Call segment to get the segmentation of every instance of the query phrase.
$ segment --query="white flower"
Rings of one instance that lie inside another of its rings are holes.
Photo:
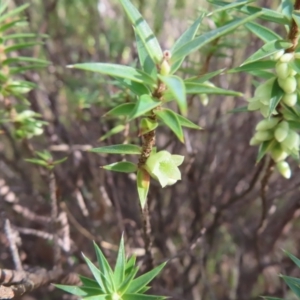
[[[180,166],[184,160],[184,156],[178,155],[173,155],[166,151],[161,151],[154,154],[150,155],[145,164],[144,167],[150,175],[154,179],[158,180],[162,187],[175,184],[179,180],[181,180],[181,174],[178,166]]]

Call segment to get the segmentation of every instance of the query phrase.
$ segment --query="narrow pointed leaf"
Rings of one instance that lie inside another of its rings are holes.
[[[291,260],[296,264],[299,269],[300,267],[300,259],[299,259],[295,256],[287,251],[284,251],[286,255],[288,255]]]
[[[131,284],[132,281],[136,275],[138,271],[138,267],[137,266],[133,266],[130,270],[130,272],[125,275],[125,279],[124,280],[120,286],[119,289],[120,294],[125,294],[127,292],[128,288]]]
[[[274,22],[279,24],[290,25],[290,21],[281,13],[274,10],[269,9],[265,8],[256,7],[252,6],[243,6],[240,10],[240,11],[249,15],[252,15],[261,12],[260,18],[269,21]]]
[[[239,67],[237,67],[228,71],[228,73],[242,72],[247,71],[259,70],[266,69],[272,69],[275,67],[276,63],[276,61],[272,60],[267,60],[263,61],[256,61],[245,64]]]
[[[34,46],[38,45],[42,45],[42,43],[36,42],[27,42],[29,43],[24,43],[12,45],[13,46],[7,47],[5,49],[5,53],[7,53],[18,50],[23,49],[24,49]]]
[[[3,61],[2,62],[3,65],[14,63],[21,62],[30,62],[39,64],[48,65],[49,63],[48,61],[31,57],[27,57],[19,56],[18,57],[8,58]]]
[[[107,165],[100,167],[106,170],[118,172],[127,173],[132,173],[137,171],[137,167],[136,164],[129,162],[124,161],[122,162],[118,162]]]
[[[161,110],[155,111],[155,113],[158,117],[161,120],[170,128],[182,143],[184,143],[184,138],[182,128],[175,113],[171,110],[167,109],[163,109]]]
[[[129,116],[132,112],[135,106],[135,103],[123,103],[125,104],[121,104],[107,112],[104,116],[112,116],[116,117],[123,116]]]
[[[273,148],[276,143],[276,142],[273,138],[273,140],[263,142],[260,146],[259,149],[257,157],[256,162],[257,163],[261,160],[268,151]]]
[[[126,293],[137,293],[143,288],[159,274],[166,264],[166,262],[156,267],[152,270],[141,276],[133,280],[131,284]]]
[[[155,300],[166,299],[166,297],[161,296],[157,296],[141,294],[126,294],[122,296],[122,300]]]
[[[139,58],[139,60],[143,70],[152,77],[155,78],[156,78],[157,74],[157,70],[155,65],[153,61],[147,51],[143,42],[137,33],[135,32],[136,41]]]
[[[280,277],[282,277],[285,282],[295,294],[299,299],[300,295],[300,279],[288,276],[281,275]]]
[[[137,101],[135,106],[132,112],[129,117],[129,120],[131,120],[145,114],[145,113],[149,112],[161,104],[161,101],[158,100],[149,95],[142,95]]]
[[[239,107],[231,110],[227,112],[230,113],[237,113],[244,112],[248,112],[248,106],[242,106],[244,107]]]
[[[47,38],[50,36],[46,34],[27,33],[14,33],[16,34],[12,34],[6,35],[2,37],[5,41],[7,40],[16,39],[33,38],[37,39],[38,38]]]
[[[79,275],[79,277],[82,283],[85,287],[96,288],[100,289],[100,287],[98,283],[96,283],[98,282],[94,280],[81,275]]]
[[[208,73],[195,77],[188,78],[183,81],[185,82],[190,82],[199,83],[203,83],[216,76],[222,73],[225,69],[222,69]]]
[[[113,278],[113,273],[111,268],[107,260],[103,254],[101,250],[98,245],[94,242],[94,247],[96,254],[99,267],[101,271],[106,279],[106,283],[107,289],[111,292],[113,292],[115,290],[115,286]]]
[[[194,39],[195,36],[203,19],[205,15],[203,13],[202,15],[196,19],[196,20],[177,40],[174,44],[170,51],[173,53],[178,49],[187,43]],[[171,74],[175,73],[181,65],[185,57],[182,57],[181,59],[174,63],[171,67]]]
[[[200,84],[191,82],[187,82],[185,83],[186,89],[186,93],[189,94],[217,94],[235,96],[242,96],[243,94],[239,92],[234,91],[220,88],[207,84],[204,83]]]
[[[224,26],[211,31],[207,33],[203,34],[182,46],[172,54],[171,61],[173,63],[195,51],[208,44],[217,38],[218,38],[232,31],[241,25],[242,25],[256,18],[262,14],[260,13],[256,13],[258,14],[252,14],[254,15],[241,19],[235,20]]]
[[[193,129],[201,130],[202,128],[188,119],[178,114],[176,114],[177,118],[179,122],[182,127],[185,127]]]
[[[118,125],[116,126],[110,130],[100,138],[99,139],[98,141],[103,141],[109,137],[118,133],[122,132],[125,128],[125,126],[123,125]]]
[[[69,67],[73,68],[100,73],[116,77],[124,78],[137,82],[147,84],[153,87],[157,84],[156,83],[154,79],[150,76],[141,70],[136,69],[128,66],[114,64],[104,63],[83,63],[81,64],[76,64]]]
[[[27,19],[23,18],[18,18],[20,19],[14,20],[13,21],[3,24],[5,25],[0,25],[0,32],[4,32],[9,29],[13,27],[17,24],[21,22],[23,22]]]
[[[143,209],[147,201],[147,197],[149,189],[150,183],[150,175],[143,169],[139,169],[137,173],[137,189],[141,206]]]
[[[277,80],[275,80],[273,85],[272,88],[271,97],[269,107],[268,117],[270,117],[276,108],[284,94],[283,90],[280,87]]]
[[[30,6],[29,5],[28,3],[26,4],[24,4],[8,12],[1,16],[0,17],[0,23],[7,19],[9,19],[11,17],[19,14]]]
[[[215,14],[218,14],[224,11],[228,11],[230,9],[237,8],[241,6],[243,6],[249,3],[255,1],[253,0],[250,1],[248,0],[244,1],[236,1],[232,3],[225,5],[222,7],[218,9],[216,9],[209,13],[208,16]],[[214,1],[207,1],[210,2],[213,4],[214,4]]]
[[[111,296],[110,294],[102,294],[104,295],[89,296],[82,298],[82,300],[109,300]]]
[[[84,296],[89,296],[103,294],[103,292],[101,289],[97,288],[93,288],[81,286],[73,286],[65,285],[55,284],[55,288],[56,287],[69,293],[74,295],[83,297]]]
[[[123,235],[122,235],[119,247],[118,252],[117,258],[114,271],[114,281],[117,288],[118,289],[122,282],[123,282],[125,274],[126,261],[124,243],[124,239]]]
[[[95,279],[99,285],[101,290],[105,292],[108,292],[106,285],[106,283],[104,283],[104,280],[106,280],[103,274],[84,254],[83,257],[85,261],[93,275]]]
[[[133,81],[128,79],[120,78],[116,77],[116,80],[120,83],[122,87],[124,87],[128,89],[136,95],[138,95],[149,94],[150,92],[149,90],[144,84]]]
[[[176,101],[180,110],[181,114],[186,115],[187,113],[187,109],[186,90],[185,85],[183,81],[180,77],[172,75],[173,76],[166,76],[158,75],[159,79],[167,86],[169,92],[172,94]]]
[[[248,22],[250,23],[245,24],[245,27],[262,40],[267,43],[268,42],[275,40],[279,40],[282,38],[278,34],[268,28],[261,25],[257,23],[253,22]]]
[[[155,64],[160,63],[163,57],[162,51],[158,42],[152,31],[147,23],[143,18],[139,12],[129,0],[119,0],[125,11],[133,26],[134,26],[137,33],[141,39],[146,48],[148,53],[152,59]]]
[[[105,146],[97,148],[90,149],[89,151],[97,153],[116,154],[126,154],[137,155],[141,154],[141,147],[137,146],[138,145],[126,144],[118,144],[120,145],[115,145]]]
[[[286,49],[292,46],[292,43],[285,41],[281,40],[274,40],[276,41],[271,41],[267,43],[257,51],[248,58],[243,64],[243,65],[262,59],[271,55],[280,50],[285,49]]]

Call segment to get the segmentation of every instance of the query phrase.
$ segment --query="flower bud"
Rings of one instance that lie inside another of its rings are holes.
[[[277,125],[279,121],[279,118],[272,118],[264,120],[263,120],[258,123],[255,129],[258,131],[262,131],[271,129]]]
[[[279,86],[283,89],[284,92],[288,94],[292,93],[296,91],[297,83],[297,81],[295,77],[290,76],[285,79],[280,79],[279,77],[278,82]]]
[[[285,62],[286,63],[291,61],[294,57],[294,53],[286,53],[282,55],[279,60],[282,62]]]
[[[169,75],[171,68],[171,67],[168,61],[164,59],[161,64],[160,67],[160,74],[164,76],[165,76]]]
[[[289,94],[284,94],[282,98],[283,103],[290,107],[293,107],[297,102],[297,93],[293,93]]]
[[[200,94],[200,100],[203,105],[203,106],[207,106],[209,102],[209,98],[208,98],[207,94]]]
[[[273,133],[270,131],[259,131],[255,133],[254,138],[257,140],[262,142],[265,141],[269,140],[273,138]]]
[[[298,133],[293,130],[289,130],[288,134],[284,140],[283,139],[282,145],[283,147],[288,149],[291,150],[295,149],[298,150],[299,146],[299,138],[300,140]]]
[[[278,170],[281,174],[283,176],[288,179],[291,177],[291,170],[288,163],[284,161],[281,161],[277,163],[276,166]]]
[[[283,160],[287,158],[288,154],[288,153],[283,150],[279,144],[277,144],[271,151],[271,156],[275,162],[278,162]]]
[[[274,133],[275,138],[278,142],[282,142],[287,136],[289,132],[289,126],[287,122],[286,121],[282,121],[282,122],[278,124]]]
[[[279,78],[283,79],[287,78],[290,74],[290,70],[291,71],[288,64],[289,63],[283,62],[278,61],[275,67],[276,73],[278,77]]]
[[[280,50],[274,54],[273,57],[274,60],[279,60],[284,53],[285,53],[284,50]]]
[[[288,76],[296,76],[297,75],[297,71],[293,70],[295,69],[290,69],[290,75]]]
[[[252,137],[249,143],[252,147],[253,146],[260,145],[262,142],[258,140],[254,137]]]

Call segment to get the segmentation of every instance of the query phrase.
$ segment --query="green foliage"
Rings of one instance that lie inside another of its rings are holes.
[[[34,153],[36,154],[38,158],[29,158],[24,160],[26,161],[44,167],[50,170],[54,168],[56,164],[57,165],[60,164],[67,160],[67,157],[54,161],[52,156],[51,153],[45,150],[46,151],[41,152],[37,151]]]
[[[40,119],[40,115],[31,110],[25,96],[31,90],[36,87],[32,82],[19,79],[19,76],[28,70],[42,68],[48,65],[48,62],[42,59],[24,56],[15,56],[16,51],[20,51],[41,44],[38,39],[42,38],[34,34],[20,32],[12,34],[11,31],[18,26],[24,26],[24,19],[20,16],[25,9],[28,8],[28,4],[23,5],[13,10],[7,11],[7,3],[0,2],[0,63],[1,67],[0,72],[0,113],[2,117],[1,122],[8,123],[13,125],[12,131],[14,136],[19,139],[27,139],[43,134],[43,125],[48,124]],[[13,100],[18,98],[19,102]]]
[[[208,101],[207,94],[218,94],[238,96],[242,94],[237,92],[215,87],[208,80],[224,71],[220,70],[200,76],[183,79],[173,74],[179,69],[186,56],[231,32],[241,25],[246,24],[262,14],[262,11],[242,19],[238,18],[223,22],[219,22],[219,27],[209,32],[204,33],[197,36],[200,26],[206,14],[202,13],[186,31],[179,37],[170,50],[162,51],[157,39],[146,21],[129,0],[119,0],[134,28],[140,68],[106,63],[82,63],[69,66],[73,68],[101,73],[113,77],[120,86],[130,90],[133,95],[129,103],[121,103],[106,113],[105,117],[125,117],[125,121],[129,122],[141,116],[139,132],[143,140],[142,147],[131,144],[104,146],[90,150],[98,153],[140,155],[139,161],[136,165],[130,162],[119,162],[102,167],[108,170],[120,172],[137,172],[137,189],[142,208],[146,203],[150,182],[150,175],[161,183],[162,187],[173,184],[181,178],[180,172],[176,165],[161,169],[160,175],[147,166],[148,160],[153,164],[158,155],[152,153],[155,137],[155,131],[160,121],[170,129],[183,144],[184,141],[183,127],[194,129],[202,129],[185,117],[188,113],[187,94],[201,94],[204,103]],[[108,137],[121,131],[126,128],[119,124],[100,139],[102,141]],[[220,13],[226,10],[241,7],[249,2],[245,1],[240,3],[234,3],[219,9]],[[181,115],[165,106],[171,101],[175,101]],[[172,172],[176,175],[172,180],[168,179]]]
[[[134,256],[126,259],[125,252],[124,241],[122,237],[119,248],[114,271],[110,266],[107,260],[99,247],[94,242],[94,246],[97,258],[98,269],[87,257],[83,256],[90,270],[95,279],[91,279],[80,276],[82,286],[54,285],[58,288],[84,299],[124,300],[145,299],[166,299],[166,297],[145,295],[144,292],[148,290],[148,284],[158,275],[165,265],[167,263],[164,263],[156,267],[152,270],[138,277],[136,275],[139,269],[136,265]]]

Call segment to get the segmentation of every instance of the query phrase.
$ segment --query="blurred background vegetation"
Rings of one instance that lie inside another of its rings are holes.
[[[25,12],[28,22],[28,30],[40,34],[47,34],[49,38],[41,38],[43,43],[27,50],[22,50],[20,54],[48,60],[50,64],[45,69],[24,71],[23,78],[37,84],[37,88],[28,93],[31,109],[42,115],[42,119],[48,122],[43,135],[32,139],[29,144],[13,138],[9,124],[1,123],[0,150],[0,223],[8,218],[19,238],[19,249],[23,266],[52,268],[53,262],[51,238],[43,233],[49,231],[50,203],[48,186],[42,169],[23,160],[33,157],[32,149],[40,151],[48,149],[56,159],[68,157],[67,161],[55,168],[61,215],[67,216],[70,234],[63,247],[63,265],[73,271],[89,275],[83,264],[81,251],[93,259],[92,239],[99,243],[111,262],[115,261],[117,245],[123,231],[128,253],[135,253],[142,263],[144,254],[141,223],[134,177],[100,170],[99,166],[114,162],[117,158],[85,152],[91,147],[137,141],[137,124],[127,125],[120,132],[105,139],[103,137],[109,130],[120,124],[120,120],[101,117],[111,108],[130,99],[132,93],[113,84],[112,79],[96,74],[68,69],[67,65],[82,62],[107,62],[136,65],[137,59],[133,30],[117,0],[9,0],[11,8],[30,2],[30,6]],[[181,144],[167,128],[158,128],[157,148],[187,156],[182,167],[182,181],[174,186],[161,189],[155,181],[151,186],[149,200],[155,263],[170,260],[154,285],[154,292],[176,299],[195,300],[243,300],[258,299],[259,295],[289,296],[284,285],[278,278],[278,273],[299,276],[292,263],[283,255],[282,248],[300,257],[299,208],[299,170],[294,162],[292,179],[287,180],[275,173],[270,177],[268,188],[263,185],[268,158],[256,165],[257,148],[248,146],[260,114],[248,113],[231,114],[229,110],[246,105],[243,97],[210,96],[207,106],[198,94],[189,98],[189,118],[203,127],[202,131],[185,130],[186,145]],[[137,0],[133,1],[157,34],[163,49],[169,49],[174,41],[203,10],[213,10],[205,0]],[[241,27],[224,38],[217,40],[204,49],[188,58],[183,66],[183,74],[201,75],[218,69],[235,67],[261,46],[262,42]],[[215,85],[244,93],[247,98],[253,94],[252,77],[245,73],[231,74],[224,73],[212,80]],[[39,290],[21,299],[72,299],[71,295],[66,295],[50,286]],[[0,268],[13,268],[8,242],[3,229],[0,233]],[[230,14],[223,13],[206,20],[201,27],[202,32],[220,26],[230,18]],[[261,1],[260,6],[273,7],[276,1]],[[283,28],[277,27],[276,32],[285,36]],[[274,29],[274,24],[263,23]]]

